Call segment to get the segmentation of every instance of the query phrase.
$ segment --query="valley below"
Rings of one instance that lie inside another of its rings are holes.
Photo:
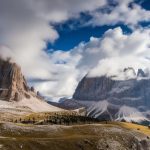
[[[66,150],[150,150],[150,140],[149,138],[150,134],[150,129],[146,127],[129,123],[109,122],[104,122],[92,124],[72,125],[68,126],[62,125],[39,125],[25,124],[5,122],[0,122],[0,149],[7,150],[21,150],[19,149],[26,150]]]

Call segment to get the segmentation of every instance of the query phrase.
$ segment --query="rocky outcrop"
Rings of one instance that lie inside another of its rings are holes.
[[[27,93],[29,89],[27,85],[27,83],[23,75],[22,74],[21,69],[16,63],[12,63],[8,61],[5,61],[1,59],[0,62],[0,99],[3,100],[12,101],[10,100],[16,101],[20,100],[25,97],[29,97],[29,95]]]

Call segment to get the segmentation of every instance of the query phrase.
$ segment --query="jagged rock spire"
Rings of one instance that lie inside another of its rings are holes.
[[[17,101],[21,99],[26,96],[26,91],[27,93],[28,89],[27,83],[23,75],[22,74],[21,69],[16,63],[12,63],[9,61],[5,61],[1,59],[0,60],[0,99],[5,100],[11,101],[12,100]]]

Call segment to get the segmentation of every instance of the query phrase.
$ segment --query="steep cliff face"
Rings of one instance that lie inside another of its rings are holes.
[[[138,106],[142,106],[142,105],[150,107],[150,102],[149,97],[150,99],[150,79],[139,79],[141,80],[134,79],[123,81],[111,80],[113,79],[105,77],[102,77],[98,78],[84,78],[79,84],[73,96],[73,98],[77,100],[94,101],[107,100],[113,103],[114,104],[121,105]]]
[[[141,120],[139,121],[144,120],[150,119],[150,110],[149,112],[150,106],[150,80],[146,75],[143,70],[139,69],[135,74],[133,70],[132,76],[133,78],[128,78],[129,70],[131,75],[130,67],[129,69],[124,69],[126,79],[124,80],[117,80],[114,76],[110,77],[103,76],[99,77],[89,77],[87,76],[82,79],[77,87],[73,96],[73,99],[83,104],[87,107],[88,115],[93,117],[102,118],[108,118],[112,120]],[[89,101],[94,103],[93,104],[87,105]]]
[[[0,60],[0,99],[9,101],[13,100],[16,101],[20,100],[28,95],[25,93],[28,91],[28,87],[25,79],[23,75],[22,76],[21,68],[15,63],[11,63],[8,61]]]
[[[115,80],[111,77],[101,76],[103,77],[91,77],[93,78],[85,77],[83,78],[77,87],[75,92],[73,96],[73,98],[77,100],[88,101],[96,101],[107,100],[112,103],[118,105],[140,106],[146,106],[150,107],[150,99],[149,101],[150,95],[150,79],[146,78],[139,79],[137,78],[125,80]]]
[[[112,88],[114,85],[116,81],[112,80],[110,79],[112,78],[108,78],[104,76],[100,77],[98,77],[92,78],[84,77],[81,81],[76,89],[75,94],[74,92],[73,98],[79,100],[96,100],[96,101],[107,98],[108,97],[108,93]]]

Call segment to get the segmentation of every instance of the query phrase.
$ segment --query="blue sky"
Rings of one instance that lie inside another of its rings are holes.
[[[138,2],[144,9],[149,10],[150,10],[150,6],[149,2],[150,4],[149,0],[137,0],[137,4]]]
[[[76,19],[72,19],[67,21],[63,23],[58,24],[54,24],[55,29],[58,31],[60,37],[52,44],[51,43],[47,43],[47,49],[60,50],[68,51],[76,46],[81,42],[88,42],[91,36],[96,37],[101,37],[108,29],[112,29],[117,27],[120,26],[126,34],[133,32],[132,31],[127,25],[121,24],[112,25],[96,26],[82,26],[81,20],[84,21],[85,21],[91,18],[86,14],[81,14],[81,16],[80,17]],[[148,0],[136,0],[135,2],[140,5],[141,5],[143,9],[150,10],[150,1]],[[141,22],[142,26],[144,26],[146,27],[150,25],[150,22]]]
[[[131,29],[124,25],[107,26],[107,25],[99,27],[78,27],[77,30],[74,26],[75,29],[71,29],[70,26],[71,25],[67,22],[63,24],[61,24],[56,26],[56,30],[58,31],[60,37],[54,42],[56,43],[50,44],[52,43],[48,43],[47,49],[62,50],[66,51],[71,49],[78,45],[81,42],[88,42],[91,36],[92,37],[101,37],[108,29],[112,29],[117,27],[119,26],[123,29],[125,33],[130,33],[131,31]]]

